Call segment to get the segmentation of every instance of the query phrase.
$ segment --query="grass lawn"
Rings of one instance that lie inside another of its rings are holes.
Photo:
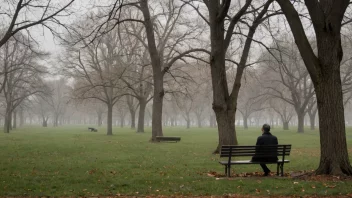
[[[151,135],[150,128],[143,134],[138,134],[130,129],[113,128],[114,136],[105,136],[105,128],[100,128],[98,133],[88,132],[87,126],[73,126],[67,127],[52,128],[28,127],[14,130],[9,134],[5,134],[0,130],[0,196],[86,196],[109,195],[132,195],[136,196],[151,195],[224,195],[228,194],[273,195],[344,195],[352,193],[352,181],[312,181],[294,180],[290,178],[267,177],[235,178],[217,180],[213,177],[209,177],[207,173],[213,171],[223,174],[224,168],[218,163],[219,157],[211,154],[216,145],[217,139],[216,129],[207,128],[187,130],[183,128],[166,128],[164,134],[168,136],[181,136],[181,142],[175,143],[157,143],[153,144],[148,142]],[[304,170],[313,170],[318,166],[319,158],[319,138],[318,131],[311,131],[307,129],[305,134],[298,134],[294,130],[286,131],[276,128],[271,131],[279,138],[279,144],[292,144],[291,163],[285,165],[284,172],[292,172]],[[253,128],[247,131],[239,129],[237,135],[241,145],[254,145],[260,130]],[[236,173],[261,171],[260,165],[243,165],[232,167]],[[352,153],[352,129],[348,128],[347,134],[350,157]],[[269,165],[272,171],[276,171],[276,165]]]

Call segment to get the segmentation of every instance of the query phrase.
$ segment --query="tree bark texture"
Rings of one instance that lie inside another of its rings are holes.
[[[304,119],[305,115],[304,117],[304,112],[297,112],[298,127],[297,132],[300,133],[304,133]]]
[[[341,30],[343,17],[349,4],[349,0],[344,0],[304,1],[307,7],[314,27],[317,42],[318,56],[315,55],[306,35],[298,14],[292,4],[289,0],[277,0],[281,7],[287,19],[290,26],[299,50],[314,84],[316,94],[318,110],[321,152],[320,163],[316,173],[320,174],[343,175],[341,174],[352,175],[352,168],[349,160],[346,139],[345,123],[342,88],[340,72],[340,65],[343,55],[341,43]]]
[[[154,90],[153,96],[152,129],[152,136],[151,141],[156,143],[156,136],[163,136],[162,125],[162,112],[164,92],[163,85],[162,63],[163,60],[161,60],[160,55],[157,50],[152,20],[149,11],[148,0],[140,0],[140,8],[143,14],[144,18],[144,24],[146,31],[147,38],[148,44],[148,49],[152,65],[153,70],[153,74]]]
[[[112,118],[113,106],[112,104],[108,104],[107,107],[108,107],[107,120],[107,135],[113,135],[112,130],[112,121],[113,123]]]
[[[144,133],[144,127],[145,115],[146,103],[148,103],[144,100],[139,100],[139,110],[138,121],[138,125],[137,132],[142,133]]]

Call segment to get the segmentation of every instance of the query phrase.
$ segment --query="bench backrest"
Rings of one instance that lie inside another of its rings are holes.
[[[290,155],[291,147],[291,145],[260,145],[256,146],[256,145],[252,146],[248,146],[230,145],[222,145],[220,153],[220,157],[228,157],[230,158],[234,156],[254,156],[262,158],[278,157],[282,156],[283,161],[284,157]]]

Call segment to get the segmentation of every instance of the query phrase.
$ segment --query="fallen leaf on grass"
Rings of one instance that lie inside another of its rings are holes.
[[[210,173],[207,173],[207,175],[211,177],[215,177],[216,176]]]
[[[335,188],[337,186],[335,185],[327,185],[324,187],[331,188]]]

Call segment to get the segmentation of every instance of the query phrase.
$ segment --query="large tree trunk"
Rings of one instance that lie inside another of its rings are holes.
[[[208,5],[209,12],[210,32],[211,46],[210,63],[212,83],[213,93],[213,108],[216,118],[218,126],[218,130],[219,140],[217,147],[213,153],[219,153],[220,149],[222,145],[238,145],[236,134],[234,122],[235,121],[236,107],[233,102],[233,98],[229,96],[228,84],[226,75],[225,60],[225,56],[226,52],[224,40],[224,20],[218,18],[219,7],[217,1],[209,1],[209,7]],[[240,88],[240,84],[235,89]]]
[[[107,120],[107,135],[112,135],[112,121],[113,123],[112,119],[113,115],[112,117],[113,107],[113,105],[112,104],[108,104],[107,107],[108,107]]]
[[[148,49],[151,60],[153,71],[154,91],[153,96],[153,101],[152,124],[152,136],[151,141],[154,142],[156,141],[156,136],[163,136],[162,125],[162,112],[164,92],[163,85],[162,63],[163,60],[160,57],[160,55],[157,49],[154,32],[152,19],[151,18],[148,5],[148,0],[140,0],[140,8],[143,14],[144,18],[144,24],[146,31],[147,38],[148,44]]]
[[[315,171],[319,174],[329,174],[338,175],[345,174],[352,175],[352,170],[348,155],[346,140],[346,134],[344,116],[343,100],[340,77],[339,71],[335,71],[333,76],[329,77],[323,81],[321,81],[321,86],[315,90],[317,95],[320,129],[321,155],[319,168]]]
[[[235,120],[235,114],[232,112],[234,111],[219,111],[215,113],[218,125],[219,137],[219,142],[218,146],[214,152],[215,153],[219,153],[220,149],[222,145],[236,145],[238,144],[236,135],[234,122]]]
[[[137,132],[142,133],[144,133],[144,125],[145,117],[146,101],[144,100],[139,100],[139,108],[138,123],[138,127]]]
[[[156,136],[163,136],[162,125],[162,115],[163,99],[164,95],[163,84],[163,80],[161,79],[156,79],[156,77],[154,77],[154,92],[153,103],[152,122],[152,136],[151,141],[154,142],[156,141]],[[159,72],[154,72],[154,74],[157,73]],[[162,74],[160,73],[159,73],[160,75]]]
[[[314,26],[315,33],[317,41],[318,56],[317,58],[308,40],[298,14],[290,1],[286,0],[277,0],[281,7],[289,23],[301,55],[313,81],[317,99],[319,122],[321,151],[320,164],[316,172],[318,174],[326,174],[339,175],[343,174],[352,175],[352,168],[350,164],[347,147],[344,113],[342,89],[340,71],[340,65],[343,55],[341,44],[341,25],[344,14],[349,4],[349,0],[321,1],[305,1]]]
[[[350,164],[347,147],[346,136],[344,110],[342,89],[340,71],[340,64],[343,54],[341,44],[341,38],[338,36],[337,38],[332,35],[327,34],[322,38],[318,36],[318,41],[319,59],[321,64],[321,68],[325,70],[322,73],[321,79],[317,84],[316,82],[315,90],[317,98],[319,121],[321,152],[320,164],[316,172],[319,174],[326,174],[339,175],[343,174],[352,175],[352,168]]]

